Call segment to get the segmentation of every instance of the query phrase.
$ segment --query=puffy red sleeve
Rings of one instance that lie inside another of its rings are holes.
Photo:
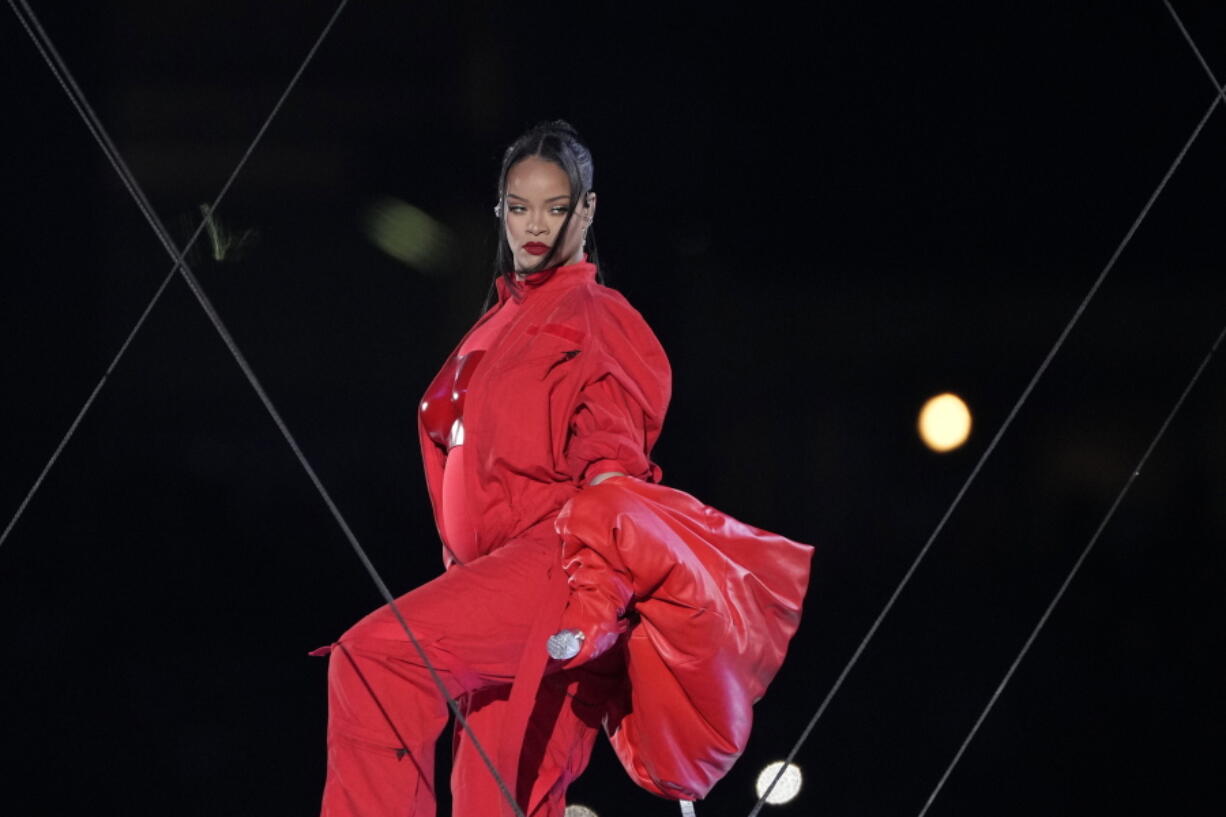
[[[576,482],[585,483],[602,472],[619,472],[652,482],[659,482],[661,470],[650,458],[650,453],[659,435],[671,393],[671,368],[662,347],[642,317],[619,296],[612,295],[593,304],[589,317],[591,344],[587,351],[590,356],[574,412],[570,420],[565,455],[568,469]]]
[[[752,725],[752,707],[778,671],[797,627],[808,582],[812,548],[739,521],[681,491],[618,477],[584,489],[565,505],[556,522],[572,594],[562,624],[585,633],[583,648],[568,666],[577,666],[613,646],[626,630],[627,692],[606,702],[605,729],[625,769],[639,785],[666,798],[700,800],[728,771],[747,745]]]

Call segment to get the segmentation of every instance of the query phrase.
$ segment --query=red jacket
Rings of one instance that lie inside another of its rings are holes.
[[[655,482],[662,472],[648,457],[659,435],[671,392],[671,370],[665,352],[640,314],[620,294],[595,282],[595,265],[583,262],[557,268],[521,285],[521,293],[510,293],[502,278],[498,280],[499,303],[521,295],[524,301],[514,321],[495,339],[472,375],[465,409],[467,488],[472,513],[479,519],[478,550],[482,555],[555,515],[590,477],[614,470]],[[438,523],[444,454],[427,436],[419,415],[418,425],[428,489]],[[494,307],[473,328],[493,315]],[[444,552],[444,563],[450,566],[451,556]]]
[[[748,741],[753,705],[778,669],[798,624],[812,548],[745,525],[679,491],[657,485],[661,471],[650,459],[671,394],[671,370],[663,349],[638,312],[618,293],[594,282],[595,267],[587,262],[558,268],[514,294],[499,280],[499,302],[523,295],[521,311],[492,343],[472,375],[464,412],[466,484],[474,517],[480,520],[477,548],[481,555],[520,535],[557,537],[571,592],[564,621],[586,632],[585,651],[569,667],[583,662],[627,628],[628,674],[623,693],[607,702],[605,728],[623,764],[636,784],[673,799],[700,799],[727,772]],[[444,455],[427,434],[418,417],[428,487],[438,520]],[[519,680],[533,687],[512,692],[519,722],[525,722],[544,656],[543,636],[538,660],[530,643]],[[545,633],[558,629],[562,598],[555,611],[542,599]],[[613,470],[637,479],[614,479],[582,491],[588,479]],[[515,770],[516,747],[502,746],[500,766]],[[523,734],[518,722],[504,736]]]

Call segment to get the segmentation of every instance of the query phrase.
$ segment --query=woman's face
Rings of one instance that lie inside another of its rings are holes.
[[[515,270],[519,272],[532,269],[547,255],[553,246],[559,245],[553,259],[561,266],[582,260],[584,235],[595,211],[595,193],[590,193],[572,217],[565,234],[561,234],[563,224],[570,209],[570,188],[568,176],[560,166],[543,158],[532,156],[521,160],[509,169],[506,182],[505,219],[506,238],[513,255]]]

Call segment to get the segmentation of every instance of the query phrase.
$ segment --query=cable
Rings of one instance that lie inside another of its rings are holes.
[[[772,790],[807,739],[869,644],[974,481],[1087,308],[1145,218],[1224,96],[1219,94],[1208,107],[1155,189],[1112,254],[1104,267],[1013,406],[933,531],[905,573],[801,734],[768,786],[764,789],[748,816],[757,817]]]
[[[395,603],[394,598],[310,463],[211,302],[133,176],[31,8],[25,0],[9,0],[11,6],[60,84],[68,94],[78,112],[165,248],[175,261],[175,265],[278,428],[370,576],[460,725],[467,734],[517,817],[524,817],[523,812],[465,719],[456,700],[452,697]],[[349,1],[340,0],[339,6],[328,21],[268,119],[257,135],[257,142],[319,48]],[[255,147],[253,142],[219,196],[220,200]],[[87,403],[91,403],[105,380],[105,375]],[[193,241],[203,229],[203,221],[193,235]],[[151,303],[142,315],[141,323],[152,307]],[[165,281],[156,296],[165,288]],[[62,442],[56,454],[64,447]]]
[[[1116,511],[1197,382],[1226,337],[1226,325],[1221,331],[1195,371],[1096,529],[1069,571],[961,744],[934,787],[917,817],[924,817],[933,803],[1030,649]],[[1170,3],[1164,0],[1165,5],[1219,93],[1215,101],[1226,98],[1226,89],[1221,86],[1179,17]]]
[[[1226,336],[1226,325],[1222,330],[1187,384],[1100,523],[1029,635],[1025,642],[937,783],[917,817],[924,817],[962,756],[1002,693],[1081,567],[1148,460]]]
[[[1168,0],[1163,0],[1165,5],[1183,36],[1212,83],[1223,99],[1226,99],[1226,88],[1217,79],[1215,74],[1207,62],[1176,11]]]
[[[152,226],[156,220],[145,199],[131,184],[132,176],[81,90],[26,0],[9,0],[9,4],[46,63],[142,213]],[[156,290],[93,390],[81,408],[0,536],[0,547],[4,544],[99,393],[115,369],[178,269],[180,263],[176,260]],[[277,101],[209,207],[208,213],[215,212],[309,64],[347,0],[338,8]],[[183,255],[190,250],[203,232],[208,220],[207,214],[189,238],[183,249]],[[57,66],[65,66],[62,72]]]

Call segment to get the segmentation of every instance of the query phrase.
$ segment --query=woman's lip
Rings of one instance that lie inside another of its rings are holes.
[[[533,255],[543,255],[549,251],[550,247],[544,244],[535,242],[531,242],[523,245],[523,249]]]

